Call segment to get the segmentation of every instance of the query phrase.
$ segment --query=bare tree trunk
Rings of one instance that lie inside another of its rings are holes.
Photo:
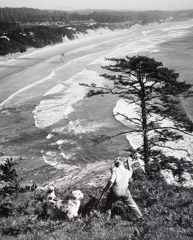
[[[147,126],[147,118],[146,109],[145,100],[142,100],[141,107],[142,105],[142,123],[143,139],[143,154],[145,166],[146,171],[148,169],[149,157],[149,143],[148,139]]]
[[[146,97],[145,88],[143,82],[141,81],[141,99],[141,105],[142,119],[142,123],[143,139],[143,156],[145,165],[145,169],[148,174],[149,172],[148,164],[149,162],[149,155],[150,157],[149,150],[149,145],[147,123],[147,115],[146,104],[145,95]]]

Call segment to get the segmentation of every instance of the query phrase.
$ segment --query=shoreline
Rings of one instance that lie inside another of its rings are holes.
[[[26,167],[23,171],[23,175],[31,181],[30,178],[34,175],[38,180],[38,172],[42,182],[47,182],[48,180],[52,180],[52,177],[56,179],[57,178],[62,175],[66,174],[60,170],[57,170],[53,167],[47,165],[43,160],[42,156],[34,156],[32,152],[29,158],[30,159],[25,160],[26,162],[21,163],[21,167],[23,163],[31,169],[30,172],[34,174],[30,175],[32,174],[28,175],[26,172],[30,170]],[[25,110],[24,108],[22,114],[21,112],[19,113],[20,117],[18,118],[20,122],[21,121],[26,118],[27,120],[29,117],[29,115],[27,117],[27,114],[31,114],[30,115],[30,117],[33,116],[31,110],[35,107],[38,102],[40,98],[37,98],[32,101],[28,101],[24,104],[25,103],[21,103],[23,104],[30,108],[30,110]],[[47,142],[46,138],[47,134],[45,131],[36,128],[34,123],[32,120],[31,123],[27,124],[25,122],[25,131],[28,131],[28,129],[33,129],[34,132],[36,130],[41,132],[41,140],[39,139],[41,144],[40,145]],[[20,137],[15,139],[15,143],[12,139],[11,141],[12,145],[14,143],[15,145],[13,149],[17,150],[18,146],[22,143],[21,138],[23,137]],[[10,118],[12,117],[16,119],[18,117],[18,113],[14,113],[11,115],[7,116],[7,118],[5,118],[4,122],[7,123],[11,122]],[[29,146],[24,140],[23,142],[24,146],[22,146],[24,150],[20,149],[23,151],[27,150],[28,151]],[[30,142],[32,148],[34,148],[37,146],[37,142],[32,142],[31,144]],[[19,136],[22,135],[18,126],[17,133]],[[50,48],[51,49],[56,48],[60,48],[61,44],[59,47],[57,43],[57,47],[56,45]],[[18,123],[17,122],[12,122],[12,124],[17,124],[12,126],[15,128]],[[40,51],[45,52],[48,50],[44,49],[40,49]],[[45,172],[44,173],[42,172],[44,167],[46,168]],[[56,80],[53,84],[54,87],[56,84]],[[18,109],[18,106],[16,104],[15,109]],[[36,53],[32,52],[31,56],[35,54]],[[7,132],[7,136],[9,139],[9,135]],[[33,163],[32,164],[31,159],[33,159]],[[80,52],[75,53],[78,55],[79,53]],[[51,174],[52,170],[54,174]],[[38,170],[38,167],[35,166],[40,166]],[[58,62],[56,64],[58,67]],[[49,90],[51,89],[49,85]],[[70,42],[71,43],[75,41],[77,40]],[[45,178],[46,175],[47,181]],[[26,113],[25,117],[22,115],[25,115]],[[0,126],[2,127],[2,123]],[[47,91],[46,89],[45,94]],[[122,29],[121,32],[123,32]],[[30,135],[29,138],[30,140]],[[27,155],[26,156],[28,159]],[[63,181],[62,179],[61,182]]]
[[[119,32],[127,30],[137,29],[141,29],[145,27],[151,27],[149,28],[156,26],[169,26],[174,25],[178,23],[192,22],[193,24],[193,19],[187,19],[189,20],[175,21],[158,23],[156,22],[150,23],[144,26],[144,25],[137,24],[133,25],[128,28],[123,29],[119,28],[111,30],[112,29],[104,28],[100,27],[100,28],[93,30],[87,30],[87,33],[82,33],[80,32],[75,34],[73,39],[64,38],[62,43],[58,43],[50,45],[45,46],[40,48],[29,47],[25,52],[21,53],[22,52],[11,53],[4,56],[0,56],[0,65],[3,61],[3,63],[7,62],[12,61],[18,58],[28,57],[32,54],[47,50],[48,49],[65,44],[65,45],[72,42],[77,41],[91,37],[97,37],[101,35],[102,34],[108,34],[114,32]]]
[[[71,43],[76,41],[77,42],[84,39],[85,40],[92,37],[97,37],[101,35],[102,34],[109,34],[109,33],[122,31],[124,30],[120,29],[113,30],[102,28],[98,28],[100,29],[92,30],[91,30],[87,33],[79,33],[75,34],[75,38],[71,40],[69,39],[64,39],[62,43],[58,43],[50,45],[45,46],[40,48],[37,48],[29,47],[25,52],[21,53],[22,52],[11,53],[4,56],[0,56],[0,64],[3,63],[8,63],[13,61],[19,58],[30,57],[30,55],[41,53],[43,51],[49,50],[50,48],[59,47],[65,45],[65,46],[70,44]]]
[[[33,114],[34,107],[39,103],[39,99],[35,99],[32,101],[28,101],[19,105],[12,106],[12,105],[5,106],[1,109],[0,113],[2,116],[0,124],[0,128],[7,130],[2,132],[3,138],[1,137],[0,142],[1,140],[0,151],[5,155],[21,155],[23,159],[19,163],[17,167],[19,177],[23,178],[22,184],[28,184],[33,180],[39,184],[45,184],[46,182],[53,181],[64,176],[66,174],[61,170],[49,165],[43,160],[43,156],[41,154],[42,145],[47,144],[46,133],[42,130],[37,128],[34,123]],[[61,45],[66,45],[64,43],[50,47],[41,49],[35,49],[35,51],[30,52],[30,57],[40,51],[41,52],[46,53],[48,50],[61,47]],[[74,44],[82,42],[82,39],[76,39],[78,40],[71,41],[68,45]],[[89,37],[85,37],[84,41],[88,42],[89,38],[94,38],[93,36]],[[33,137],[34,133],[37,136],[38,140],[33,141]],[[13,64],[13,60],[10,60],[5,63]],[[119,31],[115,33],[115,31],[109,34],[117,35]],[[39,152],[36,148],[39,142]],[[111,38],[106,34],[105,39]],[[26,53],[21,56],[25,57]],[[12,132],[15,132],[13,137]],[[98,37],[102,37],[99,34]],[[36,151],[33,153],[33,149]],[[123,33],[122,29],[120,32]],[[5,101],[8,99],[6,97]]]

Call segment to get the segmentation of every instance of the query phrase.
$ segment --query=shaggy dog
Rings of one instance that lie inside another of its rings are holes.
[[[68,199],[64,200],[57,198],[55,193],[55,189],[53,185],[49,185],[46,187],[42,188],[38,188],[36,189],[37,199],[42,202],[44,203],[44,207],[43,217],[47,216],[54,218],[66,218],[71,219],[78,216],[78,212],[80,207],[80,200],[83,199],[84,195],[83,194],[80,190],[76,190],[72,191],[72,195]]]
[[[50,202],[55,203],[57,200],[55,192],[55,190],[54,186],[50,184],[50,185],[44,187],[40,187],[38,186],[35,190],[34,195],[35,199],[41,202],[45,201],[45,200]]]
[[[62,200],[58,200],[56,203],[57,208],[61,210],[67,217],[69,219],[71,219],[78,216],[78,212],[80,207],[81,201],[79,200],[83,199],[84,195],[83,194],[80,190],[76,190],[72,191],[72,193],[73,196],[71,200],[70,198],[66,203]]]
[[[50,202],[56,203],[57,199],[55,193],[55,189],[53,185],[49,185],[46,193],[46,199]]]

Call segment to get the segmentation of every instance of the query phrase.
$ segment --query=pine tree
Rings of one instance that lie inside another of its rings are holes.
[[[114,74],[107,73],[100,75],[113,82],[113,87],[106,86],[100,87],[95,84],[90,85],[82,84],[83,85],[91,88],[87,95],[88,96],[93,96],[99,94],[116,94],[128,102],[128,108],[130,104],[135,104],[138,109],[140,109],[140,115],[136,118],[129,117],[120,113],[117,113],[136,126],[135,129],[130,130],[127,132],[138,132],[142,134],[142,149],[138,149],[142,154],[145,165],[146,172],[149,173],[149,167],[150,159],[158,163],[157,158],[158,155],[163,157],[163,155],[160,151],[153,149],[156,145],[162,147],[168,140],[173,141],[182,138],[182,133],[188,133],[192,131],[192,124],[180,110],[179,112],[179,98],[186,98],[192,95],[191,85],[181,81],[177,81],[179,74],[172,69],[169,69],[163,66],[162,62],[155,61],[154,59],[144,56],[133,56],[135,57],[115,58],[106,59],[113,63],[108,66],[103,67],[104,69],[114,73]],[[162,122],[166,119],[172,121],[172,126],[162,126]],[[99,141],[111,138],[115,136],[102,136]],[[118,135],[125,134],[125,132],[117,134]]]
[[[15,169],[15,165],[11,158],[9,159],[7,159],[5,163],[0,165],[0,181],[4,182],[5,183],[3,189],[2,194],[11,194],[17,192],[19,189],[19,182],[17,173]]]

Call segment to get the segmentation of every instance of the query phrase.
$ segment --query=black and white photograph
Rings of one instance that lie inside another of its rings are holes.
[[[193,240],[193,0],[122,0],[118,1],[112,0],[0,0],[0,240]]]

